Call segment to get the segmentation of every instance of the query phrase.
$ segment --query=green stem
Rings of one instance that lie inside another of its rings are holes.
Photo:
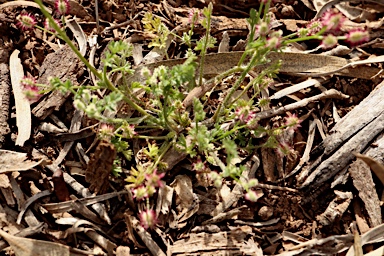
[[[210,33],[211,27],[211,23],[212,7],[212,3],[210,3],[208,7],[209,9],[209,14],[207,18],[207,27],[205,37],[205,41],[203,45],[203,48],[201,52],[200,66],[199,69],[199,86],[202,87],[203,72],[204,68],[206,52],[207,51],[207,47],[209,40]]]
[[[166,153],[174,143],[174,141],[170,142],[166,141],[162,144],[165,145],[163,144],[167,145],[163,149],[161,153],[153,165],[152,167],[151,165],[151,171],[152,171],[157,167],[161,160],[164,156]],[[168,133],[167,137],[169,135]]]
[[[232,129],[222,134],[219,138],[212,140],[212,142],[215,142],[223,139],[239,130],[244,128],[248,126],[247,125],[243,125],[241,126],[235,127]]]
[[[52,17],[46,9],[41,0],[35,0],[35,1],[39,6],[41,10],[41,11],[47,19],[48,19],[52,26],[57,32],[61,37],[68,45],[71,49],[78,57],[96,77],[104,82],[109,90],[113,91],[117,91],[121,92],[115,87],[114,87],[110,80],[105,77],[103,77],[101,73],[96,70],[79,51],[76,47],[71,41],[66,34],[56,23]],[[126,102],[136,110],[139,112],[143,115],[147,116],[149,115],[145,110],[135,103],[133,101],[123,94],[124,96],[123,98],[125,102]]]
[[[237,79],[235,84],[231,89],[217,109],[213,117],[214,122],[216,123],[218,118],[220,115],[222,111],[223,107],[227,107],[229,99],[231,98],[233,94],[239,87],[247,74],[256,64],[256,63],[260,57],[260,54],[258,54],[258,51],[255,51],[252,56],[251,60],[247,66],[243,69],[243,71],[238,79]]]

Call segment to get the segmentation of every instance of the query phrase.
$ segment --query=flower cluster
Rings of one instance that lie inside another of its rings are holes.
[[[151,196],[156,192],[156,188],[165,186],[161,180],[165,175],[165,173],[158,174],[156,169],[151,173],[153,174],[141,173],[143,172],[133,170],[132,176],[128,177],[126,181],[130,182],[134,181],[136,184],[135,188],[131,189],[132,193],[133,193],[133,197],[140,201]]]
[[[344,35],[342,31],[346,18],[340,13],[336,12],[333,10],[328,10],[320,19],[312,21],[306,28],[302,28],[298,31],[298,35],[301,37],[317,35],[321,35],[319,37],[322,41],[321,45],[324,49],[328,49],[332,48],[336,46],[339,40],[345,40],[351,47],[356,46],[366,42],[369,40],[369,32],[359,29],[354,30],[350,31]]]
[[[16,17],[17,22],[16,24],[21,30],[25,31],[32,30],[36,27],[42,29],[41,27],[37,26],[36,16],[26,12],[22,12],[21,14]],[[70,10],[70,7],[69,0],[56,0],[55,3],[55,9],[57,13],[61,16],[68,14]],[[55,31],[47,18],[44,22],[44,29],[48,31],[53,32]],[[54,21],[60,28],[61,26],[61,21],[57,19],[54,19]]]
[[[149,229],[154,228],[157,223],[157,217],[155,211],[152,209],[146,209],[148,210],[141,211],[139,214],[140,221],[140,225],[146,229]]]
[[[42,96],[37,85],[35,77],[27,76],[21,80],[21,85],[23,89],[24,94],[31,104],[32,103],[37,102]]]
[[[242,107],[238,107],[235,112],[235,118],[241,122],[239,123],[246,124],[246,125],[248,128],[249,129],[255,129],[258,125],[258,120],[256,117],[256,113],[253,109],[252,111],[249,106],[244,106]]]

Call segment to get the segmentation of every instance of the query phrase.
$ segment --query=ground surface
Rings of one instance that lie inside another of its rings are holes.
[[[327,76],[315,77],[318,84],[273,98],[270,105],[273,109],[299,102],[301,106],[287,110],[303,119],[301,126],[290,136],[295,153],[285,157],[277,154],[275,149],[258,149],[244,160],[249,168],[247,175],[256,177],[260,183],[257,192],[260,197],[254,204],[243,198],[243,190],[228,179],[219,190],[195,174],[188,158],[184,158],[165,174],[166,189],[151,202],[159,216],[156,229],[144,230],[138,223],[138,213],[142,205],[123,193],[129,169],[134,163],[125,163],[121,176],[117,178],[104,171],[110,167],[116,154],[108,144],[98,143],[95,137],[96,122],[73,109],[73,97],[55,92],[31,105],[32,121],[31,137],[21,146],[17,146],[21,128],[16,123],[15,92],[11,85],[11,54],[18,50],[24,74],[30,74],[44,84],[51,75],[72,80],[76,85],[93,81],[87,70],[69,49],[58,44],[56,39],[40,32],[22,32],[15,25],[15,18],[23,11],[35,13],[40,21],[44,20],[39,9],[16,0],[13,5],[2,6],[0,10],[0,116],[0,146],[4,150],[0,156],[1,222],[2,230],[16,236],[7,238],[6,234],[0,233],[8,242],[0,241],[1,248],[12,247],[7,253],[33,250],[36,255],[55,255],[41,252],[43,246],[64,255],[68,249],[60,244],[95,254],[142,255],[283,255],[345,255],[350,246],[363,247],[365,253],[380,247],[380,244],[363,245],[374,240],[371,235],[359,240],[362,235],[375,228],[378,233],[375,242],[382,241],[381,192],[380,167],[374,176],[362,160],[357,161],[353,153],[362,153],[370,156],[366,161],[372,169],[383,161],[382,125],[383,115],[381,75],[373,76],[381,67],[381,60]],[[96,68],[100,65],[100,59],[107,44],[112,40],[122,39],[142,47],[142,57],[149,53],[150,37],[144,33],[141,21],[146,11],[155,14],[173,31],[180,34],[188,24],[188,14],[192,8],[203,8],[207,6],[206,1],[141,1],[99,0],[100,33],[97,38],[98,46],[94,52],[88,47],[85,57],[93,56]],[[341,59],[355,61],[380,56],[382,49],[382,21],[384,6],[367,1],[344,6],[340,9],[347,17],[349,28],[369,29],[370,43],[335,54]],[[245,21],[251,8],[258,9],[258,1],[240,1],[213,1],[212,35],[220,42],[229,35],[229,51],[241,50],[238,41],[247,39],[248,29]],[[307,24],[324,4],[320,1],[280,1],[272,4],[271,11],[278,22],[277,27],[288,34]],[[86,1],[73,2],[69,18],[74,16],[87,37],[96,36],[95,2]],[[304,81],[312,75],[298,76],[294,70],[280,73],[267,93],[271,96],[276,92]],[[174,39],[167,50],[170,59],[183,57],[183,47]],[[133,161],[140,161],[140,148],[146,145],[146,141],[132,140],[130,144],[135,154]],[[286,112],[269,115],[265,122],[272,127],[281,123]],[[318,46],[318,42],[291,46],[291,51],[296,52],[313,49]],[[314,100],[302,101],[335,88],[337,95]],[[302,69],[313,60],[294,59]],[[102,197],[93,202],[87,199],[95,191]],[[220,55],[221,62],[235,64],[235,60]],[[366,99],[371,100],[354,113],[353,109]],[[209,103],[214,111],[218,99],[214,98]],[[314,181],[305,183],[308,173],[318,173],[311,175]],[[195,33],[200,37],[204,31],[197,26]],[[52,9],[52,0],[43,2]],[[322,63],[327,66],[331,61],[325,58]],[[38,241],[49,241],[53,244],[39,244]],[[62,180],[62,174],[57,169],[64,171],[65,184]],[[324,66],[324,71],[319,68],[315,73],[327,72]],[[28,237],[35,240],[24,240],[17,237]],[[55,127],[42,128],[42,124]],[[85,192],[80,185],[91,190]],[[217,46],[210,53],[219,51]],[[371,148],[376,153],[367,153]],[[373,127],[365,128],[377,121]],[[22,244],[21,249],[14,244]],[[321,61],[314,57],[313,62]]]

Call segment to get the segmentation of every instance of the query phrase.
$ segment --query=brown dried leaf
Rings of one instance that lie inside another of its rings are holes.
[[[88,164],[85,177],[86,181],[90,183],[89,189],[97,194],[106,192],[109,186],[109,182],[108,177],[112,170],[113,166],[113,161],[115,160],[117,152],[112,144],[107,142],[103,140],[98,145]]]
[[[26,153],[22,153],[6,150],[1,150],[0,148],[0,173],[3,173],[15,171],[23,171],[31,169],[40,164],[43,162],[43,159],[37,162],[35,161],[27,160],[27,155]]]
[[[51,242],[32,239],[13,236],[1,230],[0,231],[0,235],[9,243],[11,247],[14,251],[16,256],[37,256],[44,254],[44,255],[59,256],[67,256],[71,255],[69,247],[61,244]]]

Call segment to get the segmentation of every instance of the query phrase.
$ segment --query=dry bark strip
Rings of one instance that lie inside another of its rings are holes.
[[[0,148],[3,148],[3,146],[5,142],[5,136],[9,134],[10,133],[10,129],[8,123],[9,116],[10,110],[9,111],[10,92],[10,88],[9,69],[8,65],[4,63],[0,63]],[[1,54],[1,49],[0,52]]]
[[[352,178],[354,186],[355,186],[359,193],[358,194],[361,199],[364,203],[365,208],[367,213],[368,220],[371,227],[374,227],[382,223],[382,216],[381,212],[380,201],[375,189],[371,172],[368,166],[361,160],[357,160],[350,165],[349,172]]]
[[[374,140],[384,129],[384,101],[382,100],[384,96],[384,81],[378,85],[376,89],[357,106],[350,112],[340,120],[330,132],[330,134],[322,143],[321,148],[323,152],[321,156],[316,159],[308,168],[311,173],[300,188],[305,188],[311,191],[318,189],[328,180],[332,178],[347,166],[354,157],[353,152],[360,153],[368,147]]]

